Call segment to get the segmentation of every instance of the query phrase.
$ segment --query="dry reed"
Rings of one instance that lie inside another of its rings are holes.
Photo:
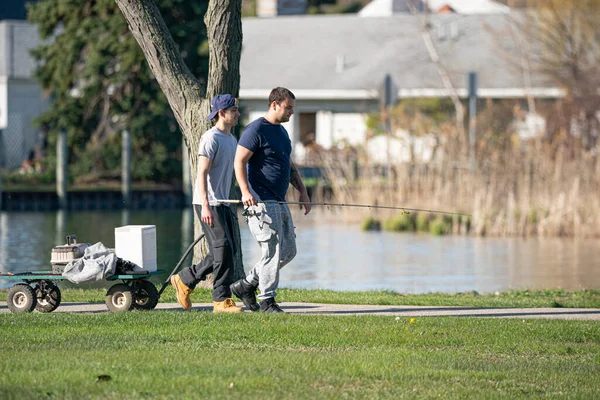
[[[600,163],[597,156],[576,156],[565,147],[553,148],[540,140],[523,143],[516,141],[502,150],[491,150],[479,148],[476,168],[471,168],[464,153],[464,144],[456,140],[447,140],[437,150],[436,162],[426,163],[403,163],[385,167],[370,165],[358,151],[329,151],[320,153],[318,162],[322,167],[332,192],[326,200],[331,202],[402,206],[409,208],[429,209],[472,214],[469,226],[464,220],[454,219],[453,233],[494,236],[537,236],[600,237]],[[388,210],[345,208],[337,211],[338,217],[348,221],[359,221],[368,216],[383,220],[396,214]],[[325,200],[317,194],[314,200]],[[324,193],[317,188],[316,193]]]

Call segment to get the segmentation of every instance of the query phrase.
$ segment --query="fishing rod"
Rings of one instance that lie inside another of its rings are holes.
[[[337,203],[319,202],[298,202],[282,201],[271,200],[267,201],[259,201],[256,203],[273,204],[302,205],[321,206],[349,207],[368,208],[402,210],[404,214],[408,214],[411,212],[421,212],[439,214],[471,217],[471,215],[462,213],[433,210],[412,208],[392,206],[384,206],[360,204]],[[242,200],[215,200],[219,203],[242,204]]]

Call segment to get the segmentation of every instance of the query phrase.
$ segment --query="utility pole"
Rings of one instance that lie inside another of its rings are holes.
[[[122,166],[121,170],[122,178],[122,193],[123,205],[126,209],[131,207],[131,177],[132,173],[131,162],[131,136],[129,131],[126,129],[122,131],[122,150],[121,154],[122,158]]]
[[[473,171],[476,169],[475,148],[476,134],[476,124],[477,102],[477,72],[468,72],[468,82],[469,104],[469,152],[470,166]]]
[[[67,133],[63,128],[58,132],[57,149],[56,184],[56,188],[58,199],[58,204],[60,209],[66,209],[68,205],[67,194],[67,164],[68,160],[67,147]]]
[[[436,49],[431,36],[428,12],[428,5],[427,0],[424,0],[424,22],[422,32],[422,37],[431,60],[435,65],[438,71],[438,73],[454,105],[456,112],[456,126],[458,131],[461,136],[464,135],[464,111],[462,103],[458,96],[457,92],[452,83],[448,72],[442,62]]]
[[[389,179],[390,163],[390,147],[391,125],[390,116],[391,110],[395,103],[397,93],[390,74],[386,74],[383,84],[380,101],[381,112],[381,116],[384,134],[386,138],[386,157],[385,174]]]

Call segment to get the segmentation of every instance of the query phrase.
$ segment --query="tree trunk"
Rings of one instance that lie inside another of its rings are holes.
[[[197,172],[197,151],[201,135],[211,127],[211,123],[206,118],[210,111],[210,99],[219,93],[228,93],[237,97],[239,93],[240,76],[239,69],[242,45],[241,0],[211,0],[204,19],[207,29],[209,44],[209,70],[206,88],[191,72],[185,64],[167,28],[154,0],[115,0],[119,8],[128,22],[129,28],[142,50],[149,65],[172,109],[180,127],[190,154],[190,168],[192,184],[195,187]],[[239,230],[236,226],[234,241],[237,249],[235,271],[236,278],[244,277]],[[207,248],[205,243],[194,250],[194,263],[206,254]],[[194,223],[196,238],[201,232],[200,223],[194,213]]]

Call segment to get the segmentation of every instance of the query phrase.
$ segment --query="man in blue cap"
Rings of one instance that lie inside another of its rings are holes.
[[[242,312],[232,299],[230,286],[234,280],[233,227],[237,220],[229,204],[218,203],[216,199],[228,199],[233,178],[233,163],[237,145],[235,137],[231,134],[231,130],[238,122],[240,116],[237,99],[228,93],[213,97],[211,104],[211,111],[207,119],[214,121],[214,126],[202,135],[199,146],[196,183],[194,187],[193,203],[195,211],[198,216],[209,247],[209,252],[200,263],[184,269],[178,274],[171,276],[171,283],[177,293],[177,300],[184,310],[191,310],[190,294],[197,284],[212,272],[214,277],[213,292],[213,312]]]

